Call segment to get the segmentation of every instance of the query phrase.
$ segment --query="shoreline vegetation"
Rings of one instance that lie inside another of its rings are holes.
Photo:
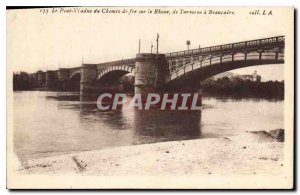
[[[278,82],[280,81],[272,81],[260,82],[248,80],[235,79],[233,80],[227,77],[223,77],[216,80],[209,79],[201,83],[202,89],[204,94],[211,96],[220,97],[233,97],[241,98],[239,97],[258,98],[270,99],[283,100],[284,98],[284,81]]]
[[[180,141],[161,142],[152,144],[137,145],[74,153],[30,160],[20,163],[17,168],[17,172],[21,174],[60,175],[64,174],[110,176],[165,176],[170,175],[174,176],[189,175],[225,175],[229,174],[244,175],[265,175],[274,176],[281,174],[284,166],[283,162],[284,130],[282,129],[267,131],[247,131],[237,136],[216,138],[199,139]]]

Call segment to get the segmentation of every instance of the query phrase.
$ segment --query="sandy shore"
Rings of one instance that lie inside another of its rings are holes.
[[[137,175],[149,176],[168,175],[192,175],[235,174],[257,174],[277,175],[283,170],[283,142],[278,142],[270,137],[260,134],[244,133],[239,136],[181,141],[176,141],[123,147],[84,152],[31,160],[27,162],[20,163],[18,173],[31,174],[62,175],[67,174],[112,176]]]

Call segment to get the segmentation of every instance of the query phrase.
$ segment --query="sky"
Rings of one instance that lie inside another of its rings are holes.
[[[141,38],[141,53],[150,52],[151,44],[155,45],[156,35],[159,32],[159,53],[165,53],[187,49],[186,41],[190,39],[192,48],[204,47],[262,38],[284,35],[286,31],[285,26],[287,21],[279,19],[285,10],[273,8],[273,16],[250,16],[251,8],[230,9],[235,15],[202,15],[134,14],[126,14],[64,13],[58,7],[58,13],[42,14],[41,9],[7,10],[7,66],[14,71],[25,71],[31,73],[40,70],[54,70],[60,67],[74,67],[81,66],[82,62],[87,63],[99,63],[135,57],[138,52],[138,42]],[[257,70],[264,80],[283,80],[283,65],[265,65],[239,69],[230,72],[241,74],[250,74]],[[109,7],[108,10],[138,10],[153,11],[158,8],[148,8],[129,7],[123,8]],[[207,7],[189,7],[183,9],[201,11],[211,9]],[[180,8],[170,8],[164,7],[160,10],[167,10],[171,12],[175,9],[180,10]],[[212,9],[224,11],[229,10],[227,7]],[[89,8],[102,11],[103,7],[98,8]]]

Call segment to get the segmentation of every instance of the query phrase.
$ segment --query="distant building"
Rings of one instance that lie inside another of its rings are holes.
[[[257,74],[257,70],[256,72],[255,70],[253,74],[241,75],[239,75],[232,78],[235,78],[243,80],[249,80],[255,82],[261,82],[261,76]]]
[[[257,74],[257,73],[256,69],[253,74],[253,81],[260,82],[261,82],[261,76]]]
[[[257,73],[256,69],[253,74],[249,74],[241,75],[229,72],[222,73],[217,75],[212,78],[214,80],[221,79],[219,78],[227,77],[231,80],[233,81],[236,80],[245,80],[243,81],[249,80],[255,82],[261,82],[261,76],[257,74]]]
[[[239,75],[231,72],[225,72],[220,74],[219,74],[212,77],[213,80],[216,80],[224,77],[228,77],[230,79],[236,76],[237,76]]]

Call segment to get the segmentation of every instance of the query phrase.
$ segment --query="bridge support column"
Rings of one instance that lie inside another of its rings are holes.
[[[163,54],[156,54],[145,53],[141,54],[137,54],[136,58],[135,71],[136,69],[135,76],[135,94],[142,94],[155,93],[160,92],[164,86],[165,78],[166,64],[165,55]]]
[[[57,85],[57,72],[55,71],[46,71],[46,90],[48,91],[52,90],[56,90],[57,88],[56,89]]]
[[[86,95],[93,94],[97,93],[97,88],[96,84],[97,76],[97,67],[96,65],[88,64],[83,64],[81,69],[81,73],[80,90],[80,95]]]
[[[46,79],[46,75],[45,72],[39,71],[36,73],[37,77],[37,83],[36,87],[39,88],[44,88],[45,86]]]
[[[59,90],[65,91],[68,90],[69,73],[69,69],[64,68],[60,68],[58,72],[58,86],[57,86]]]

